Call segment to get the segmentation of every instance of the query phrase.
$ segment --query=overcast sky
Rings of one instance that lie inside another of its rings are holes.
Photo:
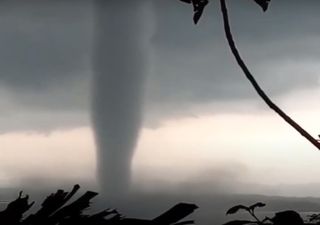
[[[133,165],[135,183],[146,188],[173,188],[180,184],[192,187],[195,180],[200,184],[208,184],[209,189],[225,190],[226,185],[229,192],[289,195],[320,195],[314,191],[320,186],[315,178],[320,172],[320,153],[267,108],[257,96],[235,63],[225,42],[218,1],[212,1],[208,6],[198,26],[192,24],[192,7],[177,1],[162,0],[155,2],[150,11],[153,15],[149,65],[150,69],[145,87],[144,121]],[[95,149],[90,122],[90,103],[95,21],[94,7],[91,1],[6,0],[0,2],[0,150],[0,182],[2,186],[19,185],[41,180],[48,176],[58,180],[79,180],[85,182],[95,182]],[[274,100],[315,136],[319,133],[320,61],[319,1],[284,0],[272,2],[268,11],[264,13],[252,0],[229,1],[231,22],[240,51],[261,85]],[[299,190],[301,184],[311,188]],[[65,175],[65,165],[70,172]]]

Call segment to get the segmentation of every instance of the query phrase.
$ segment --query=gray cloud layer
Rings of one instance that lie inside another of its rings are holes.
[[[92,5],[90,1],[45,1],[35,0],[26,2],[16,0],[0,2],[0,85],[2,94],[0,98],[1,118],[5,121],[20,118],[19,122],[1,123],[0,131],[23,129],[37,129],[74,126],[88,124],[88,116],[91,74],[92,74],[92,34],[94,25]],[[154,49],[151,61],[153,69],[148,78],[146,89],[146,105],[147,119],[158,121],[169,116],[180,115],[194,106],[219,101],[239,101],[243,99],[259,100],[240,72],[231,56],[224,39],[219,8],[215,1],[210,4],[198,26],[193,26],[191,18],[192,12],[190,7],[179,2],[166,0],[156,2],[155,11],[157,19],[155,33],[152,39]],[[253,2],[243,1],[229,1],[231,19],[240,50],[260,82],[267,92],[275,96],[299,89],[316,87],[319,77],[316,67],[305,68],[305,65],[315,65],[319,59],[320,47],[317,38],[319,34],[317,27],[320,18],[318,11],[320,3],[316,0],[309,0],[307,4],[300,0],[282,1],[273,1],[269,11],[264,14]],[[66,115],[76,115],[77,119],[69,120]]]
[[[211,4],[200,24],[196,27],[190,21],[191,12],[187,14],[189,7],[170,7],[161,2],[158,7],[158,30],[155,36],[156,56],[158,62],[155,66],[157,72],[153,81],[159,87],[153,95],[167,99],[168,93],[172,93],[171,97],[200,101],[205,101],[214,99],[245,98],[252,98],[252,92],[247,88],[246,81],[232,58],[223,35],[222,22],[218,5]],[[230,3],[231,20],[239,47],[253,72],[257,71],[257,77],[271,93],[282,93],[297,88],[308,87],[317,81],[319,75],[315,74],[304,76],[298,70],[296,74],[271,74],[266,70],[281,69],[281,64],[298,61],[317,60],[319,51],[318,45],[315,39],[319,33],[315,29],[320,18],[316,16],[316,5],[320,4],[313,0],[308,7],[295,1],[294,6],[287,7],[291,2],[284,1],[280,4],[274,3],[268,12],[264,14],[253,4],[239,1]],[[286,79],[279,76],[286,76]],[[162,91],[166,88],[170,90]]]
[[[0,39],[0,85],[2,93],[1,98],[1,131],[21,129],[50,129],[63,126],[75,126],[87,123],[88,119],[85,112],[88,107],[91,68],[92,24],[92,11],[89,4],[84,1],[42,1],[36,0],[26,2],[16,0],[1,2],[0,28],[1,32]],[[9,117],[10,121],[6,122]]]

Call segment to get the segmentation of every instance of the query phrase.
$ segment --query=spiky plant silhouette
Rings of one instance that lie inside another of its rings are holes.
[[[115,210],[111,209],[103,210],[90,215],[84,213],[84,211],[90,207],[91,201],[99,193],[88,191],[81,196],[70,203],[70,201],[81,187],[79,185],[75,185],[71,191],[67,192],[63,190],[59,190],[47,197],[43,202],[39,210],[31,214],[27,215],[34,203],[34,202],[29,203],[29,197],[27,194],[24,198],[21,191],[16,200],[9,202],[6,208],[2,211],[0,211],[0,224],[9,225],[142,225],[185,225],[194,224],[194,221],[189,220],[185,221],[181,221],[182,219],[191,214],[198,208],[196,205],[188,203],[181,203],[177,204],[154,219],[148,219],[126,218]]]
[[[264,220],[259,219],[256,215],[255,213],[255,209],[258,208],[263,207],[266,205],[263,203],[259,202],[250,206],[240,205],[238,205],[234,206],[227,211],[226,214],[234,214],[238,212],[239,210],[243,210],[249,213],[249,215],[255,220],[234,220],[226,223],[223,225],[237,225],[254,224],[261,225],[266,224],[267,220],[269,223],[270,219],[266,217]]]
[[[283,211],[279,212],[276,212],[274,217],[271,218],[267,217],[263,218],[265,219],[259,219],[255,212],[255,209],[259,208],[264,207],[267,205],[266,204],[259,202],[250,206],[240,205],[238,205],[234,206],[228,210],[226,214],[228,215],[230,214],[234,214],[241,210],[246,212],[254,219],[252,220],[233,220],[228,222],[222,225],[306,225],[310,223],[304,223],[302,217],[296,211],[290,210]]]
[[[279,107],[272,101],[260,86],[256,80],[246,64],[242,58],[238,49],[235,43],[231,30],[229,19],[228,11],[226,3],[226,0],[220,0],[221,11],[222,13],[224,25],[225,35],[229,45],[231,51],[237,63],[257,93],[269,107],[273,110],[284,120],[305,138],[311,143],[320,151],[320,142],[311,135],[289,116]],[[197,24],[201,17],[205,8],[209,2],[206,0],[179,0],[188,4],[192,4],[194,13],[193,19],[195,24]],[[267,11],[269,4],[271,0],[253,0],[264,10],[262,11]]]

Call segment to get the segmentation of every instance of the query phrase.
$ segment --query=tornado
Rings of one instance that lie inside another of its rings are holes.
[[[142,122],[142,115],[144,87],[146,76],[148,72],[148,57],[150,37],[151,33],[150,28],[150,6],[147,0],[95,0],[96,23],[95,32],[94,73],[92,93],[92,119],[97,150],[97,177],[102,193],[111,196],[121,196],[128,192],[131,182],[131,163]]]

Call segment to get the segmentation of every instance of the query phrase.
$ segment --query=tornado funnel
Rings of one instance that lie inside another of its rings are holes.
[[[103,194],[120,195],[127,193],[130,185],[131,162],[141,126],[142,114],[144,82],[148,68],[147,64],[149,35],[148,26],[148,5],[147,0],[95,0],[96,16],[94,71],[93,89],[92,98],[92,117],[96,143],[97,145],[97,168],[98,180],[101,186]]]

